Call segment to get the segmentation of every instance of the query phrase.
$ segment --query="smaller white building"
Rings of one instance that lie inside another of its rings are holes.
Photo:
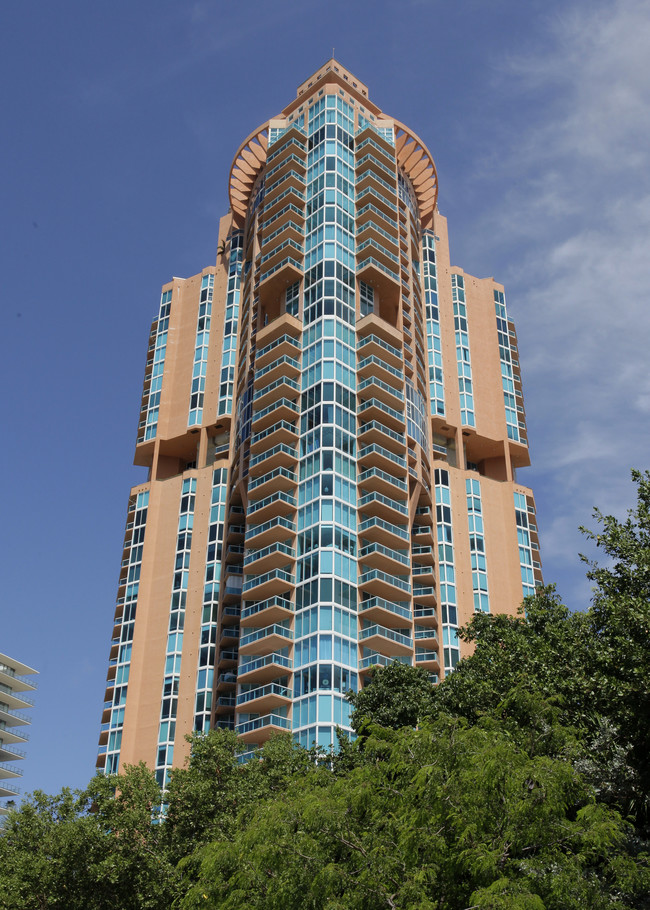
[[[17,763],[26,756],[22,746],[30,739],[23,728],[31,723],[31,719],[24,713],[24,709],[29,709],[35,703],[29,693],[36,689],[36,685],[29,677],[39,672],[25,664],[0,652],[0,801],[0,816],[8,814],[9,810],[4,804],[4,800],[11,800],[20,792],[15,782],[23,773]]]

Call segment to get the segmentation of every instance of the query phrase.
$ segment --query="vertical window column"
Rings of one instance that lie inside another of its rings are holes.
[[[512,353],[508,326],[508,322],[504,292],[495,290],[494,295],[500,360],[505,411],[508,437],[515,441],[520,441],[519,428],[512,361]]]
[[[476,612],[490,613],[489,603],[488,581],[485,551],[485,544],[481,496],[480,481],[475,478],[466,478],[466,485],[468,525],[472,572],[474,607]]]
[[[130,668],[131,653],[137,601],[149,496],[149,491],[137,493],[134,502],[134,511],[130,510],[127,522],[127,534],[130,534],[130,546],[128,554],[124,559],[127,567],[126,588],[120,626],[118,653],[115,659],[116,669],[109,728],[105,774],[117,773],[119,766],[122,732]]]
[[[244,237],[242,231],[233,231],[230,237],[229,267],[223,342],[218,415],[232,415],[232,407],[236,358],[240,292],[240,285],[243,255],[243,241]]]
[[[460,659],[460,650],[458,634],[457,598],[455,580],[454,551],[451,509],[451,498],[449,482],[449,471],[442,469],[435,469],[435,489],[437,520],[437,532],[440,582],[440,602],[443,628],[444,668],[445,675],[452,671]]]
[[[196,485],[196,478],[187,478],[183,480],[180,505],[172,593],[171,597],[165,667],[163,685],[156,765],[156,779],[161,787],[166,786],[173,761],[173,757],[183,640],[183,632],[188,584]]]
[[[533,568],[533,559],[526,496],[515,491],[514,496],[514,502],[520,562],[523,596],[531,596],[535,595],[535,582]]]
[[[222,551],[225,520],[225,506],[227,494],[227,468],[217,468],[213,470],[210,518],[207,549],[200,645],[197,673],[194,729],[201,732],[208,732],[210,725],[214,669],[216,656],[217,614],[220,585]]]
[[[162,295],[156,332],[150,388],[144,425],[143,441],[155,439],[157,428],[161,395],[169,320],[172,295],[172,290],[166,290]]]
[[[188,426],[201,425],[203,408],[207,367],[214,282],[214,275],[205,275],[202,279],[197,324],[194,360],[188,422]]]
[[[463,276],[456,274],[451,274],[454,317],[458,378],[461,413],[461,422],[463,426],[475,426],[475,421],[471,366],[465,293]]]
[[[423,236],[422,267],[423,273],[427,335],[429,380],[431,416],[445,416],[444,381],[439,313],[435,248],[435,238],[432,232],[426,231]]]
[[[349,729],[349,705],[343,696],[347,688],[357,687],[357,630],[356,439],[356,358],[354,278],[355,259],[354,210],[355,161],[353,151],[354,109],[338,95],[324,95],[310,107],[305,258],[303,355],[297,559],[293,723],[294,738],[306,747],[315,742],[326,748],[336,741],[336,725]]]

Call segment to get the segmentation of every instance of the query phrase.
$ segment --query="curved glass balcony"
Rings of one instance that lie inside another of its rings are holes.
[[[389,574],[377,569],[373,569],[360,575],[358,581],[359,587],[364,589],[364,591],[381,596],[386,596],[390,599],[396,592],[411,594],[411,586],[406,576],[397,576]]]
[[[269,623],[280,622],[287,619],[293,614],[294,608],[292,602],[288,598],[280,596],[275,596],[256,603],[249,603],[242,608],[241,615],[241,626],[248,626],[257,625],[261,622],[265,622]]]
[[[291,730],[291,722],[289,718],[276,714],[269,714],[242,723],[236,724],[235,731],[242,740],[249,742],[261,743],[269,739],[273,732],[282,732]]]
[[[249,713],[254,712],[262,714],[269,713],[275,708],[290,705],[292,698],[292,690],[285,686],[277,683],[273,683],[259,687],[240,693],[236,699],[237,707],[241,710]]]
[[[361,602],[358,609],[361,617],[385,626],[391,627],[395,626],[402,627],[405,621],[410,624],[412,618],[412,614],[407,601],[396,602],[390,601],[380,597],[375,596]]]
[[[263,654],[280,649],[293,642],[293,632],[284,626],[277,624],[273,624],[263,628],[256,628],[242,634],[240,642],[240,651],[242,654]]]
[[[247,659],[243,659],[239,668],[238,680],[240,684],[245,683],[255,683],[264,684],[286,675],[292,668],[292,660],[287,656],[277,653],[273,653],[264,656]]]
[[[409,533],[407,527],[401,527],[388,522],[378,517],[371,517],[359,523],[358,528],[358,535],[371,541],[378,542],[390,547],[395,545],[398,549],[401,542],[409,542]]]
[[[246,580],[243,585],[242,590],[242,597],[248,600],[267,597],[282,593],[286,590],[288,585],[293,587],[294,583],[294,575],[286,569],[274,569],[261,575],[256,575]]]

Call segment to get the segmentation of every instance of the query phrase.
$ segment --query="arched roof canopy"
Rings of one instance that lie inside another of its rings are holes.
[[[430,222],[436,205],[438,188],[437,173],[431,153],[419,137],[401,122],[392,118],[395,125],[395,146],[398,165],[402,168],[410,180],[417,198],[422,226],[426,227]],[[249,135],[239,147],[232,164],[229,179],[229,199],[234,218],[237,224],[243,227],[253,186],[266,160],[269,121],[266,121]]]
[[[239,147],[232,164],[229,177],[229,199],[234,219],[239,226],[243,226],[253,186],[266,160],[266,155],[268,140],[268,120],[251,133]]]
[[[395,126],[395,145],[397,161],[410,180],[417,198],[422,226],[426,227],[431,221],[437,200],[438,188],[437,171],[431,154],[420,138],[411,130],[399,121],[393,118]]]

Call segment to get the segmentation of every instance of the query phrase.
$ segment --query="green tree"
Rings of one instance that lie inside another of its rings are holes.
[[[472,727],[463,719],[443,716],[412,729],[393,730],[374,725],[363,747],[370,759],[343,776],[326,778],[317,766],[290,781],[284,792],[259,804],[252,815],[238,817],[229,840],[222,839],[204,848],[199,879],[181,904],[185,910],[238,910],[243,907],[267,910],[382,910],[463,910],[468,907],[567,910],[637,907],[649,883],[644,865],[625,854],[626,825],[615,811],[597,803],[590,787],[570,761],[549,757],[543,736],[523,748],[495,717],[485,717]],[[576,736],[560,726],[554,711],[527,694],[519,711],[542,716],[554,739],[570,752]]]
[[[215,729],[205,735],[196,733],[191,739],[190,757],[186,768],[173,770],[165,797],[165,819],[161,830],[162,844],[172,862],[177,864],[184,877],[184,888],[196,877],[201,848],[210,841],[229,839],[238,817],[244,817],[262,800],[283,791],[292,779],[298,779],[314,765],[316,753],[299,748],[289,735],[274,735],[250,761],[242,762],[239,757],[246,747],[231,731]]]
[[[630,760],[640,779],[639,793],[635,806],[638,818],[648,827],[650,823],[650,512],[650,472],[632,471],[632,477],[637,486],[637,503],[624,522],[595,510],[594,517],[600,528],[597,532],[581,529],[608,558],[604,566],[582,557],[589,567],[587,577],[596,584],[589,616],[594,637],[597,643],[595,701],[598,709],[616,725],[620,740],[630,748]]]
[[[160,827],[152,824],[152,815],[160,801],[160,792],[152,773],[141,765],[129,768],[120,776],[96,776],[84,791],[63,790],[59,795],[51,797],[38,791],[8,816],[0,832],[0,907],[6,910],[112,910],[117,907],[132,910],[169,907],[178,889],[178,874],[160,846]]]
[[[431,713],[432,688],[427,672],[421,668],[416,668],[397,662],[384,667],[373,667],[370,674],[370,683],[357,693],[349,692],[347,697],[353,708],[351,715],[351,725],[357,734],[369,720],[386,727],[397,729],[401,727],[415,727],[422,718]]]
[[[517,616],[477,613],[459,633],[460,638],[474,647],[473,653],[459,663],[456,669],[433,692],[433,708],[460,715],[475,723],[485,712],[495,709],[513,688],[533,689],[544,699],[553,699],[564,708],[566,721],[579,726],[595,713],[594,699],[595,687],[594,666],[596,645],[587,613],[571,613],[560,601],[552,585],[538,590],[536,596],[527,598],[524,607]]]

